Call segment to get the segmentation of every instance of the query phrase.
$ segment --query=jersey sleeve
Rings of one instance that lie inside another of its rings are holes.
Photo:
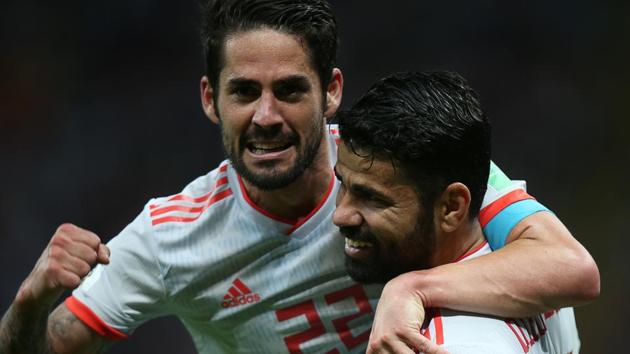
[[[111,252],[109,265],[97,265],[65,302],[68,309],[84,323],[102,336],[112,340],[124,339],[145,321],[165,314],[165,292],[163,272],[157,260],[157,244],[153,242],[147,208],[118,235],[107,244]]]
[[[507,177],[504,172],[500,170],[498,166],[491,162],[489,178],[486,192],[479,215],[479,220],[485,236],[492,249],[495,250],[504,246],[511,230],[522,220],[528,216],[540,211],[550,211],[526,192],[526,185],[525,181],[512,180]]]

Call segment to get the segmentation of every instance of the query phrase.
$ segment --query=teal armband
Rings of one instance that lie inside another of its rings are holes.
[[[526,199],[511,204],[503,209],[488,222],[483,229],[486,238],[490,246],[494,250],[499,249],[505,245],[508,236],[512,229],[522,220],[528,216],[540,211],[545,211],[550,212],[550,210],[534,199]]]

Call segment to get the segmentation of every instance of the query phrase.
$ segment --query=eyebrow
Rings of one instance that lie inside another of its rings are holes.
[[[273,83],[274,86],[285,85],[290,85],[301,86],[304,88],[310,88],[311,86],[308,77],[304,75],[290,75],[290,76],[280,79]],[[240,77],[229,78],[227,84],[235,86],[238,85],[258,85],[259,83],[255,80]]]
[[[347,186],[353,193],[365,196],[374,196],[378,199],[380,199],[387,202],[392,203],[392,200],[387,196],[381,192],[373,188],[368,185],[362,184],[352,184],[351,186]],[[339,181],[343,183],[343,180],[337,169],[335,164],[335,167],[333,168],[335,175]]]
[[[237,77],[238,78],[233,78],[228,80],[227,85],[229,87],[234,87],[246,85],[260,85],[254,80]]]
[[[291,75],[281,79],[273,83],[273,87],[284,86],[292,86],[297,87],[305,91],[311,88],[311,85],[307,76],[303,75]]]
[[[361,184],[354,184],[349,188],[356,194],[357,194],[365,196],[374,196],[379,199],[390,202],[389,201],[391,200],[388,197],[379,191],[367,185]]]

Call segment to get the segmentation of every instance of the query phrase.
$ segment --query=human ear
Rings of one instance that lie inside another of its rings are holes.
[[[332,76],[327,88],[326,93],[326,107],[324,115],[327,119],[331,117],[335,114],[339,107],[341,103],[343,87],[343,76],[341,70],[337,68],[333,68]]]
[[[461,224],[468,221],[471,198],[470,190],[463,184],[458,181],[447,186],[439,199],[436,209],[436,214],[439,226],[444,232],[449,233],[457,230]]]
[[[207,76],[202,76],[200,83],[200,92],[202,107],[204,112],[209,119],[215,124],[219,124],[220,120],[216,113],[217,111],[215,105],[213,93],[213,89],[211,85]]]

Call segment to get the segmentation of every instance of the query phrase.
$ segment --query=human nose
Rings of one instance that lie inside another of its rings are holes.
[[[339,227],[358,226],[362,225],[363,221],[363,217],[359,210],[355,207],[352,198],[348,193],[344,193],[343,194],[343,190],[337,197],[337,205],[335,210],[333,214],[333,223]]]
[[[271,93],[263,92],[256,107],[256,111],[252,120],[253,124],[265,128],[276,126],[282,123],[282,118],[279,113],[275,96]]]

